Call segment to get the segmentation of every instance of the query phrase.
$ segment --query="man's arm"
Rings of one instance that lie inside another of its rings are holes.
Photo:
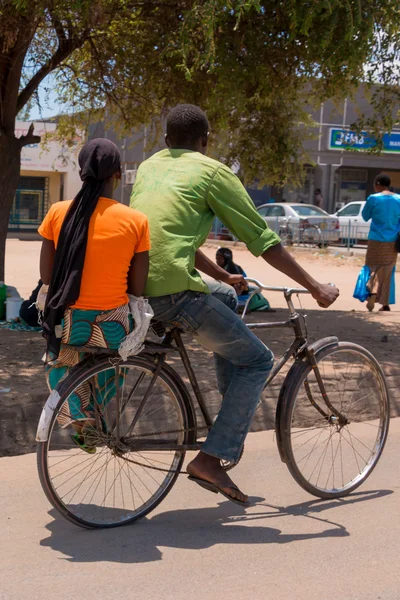
[[[213,278],[234,287],[239,294],[247,285],[243,275],[239,274],[237,275],[233,275],[224,270],[211,260],[198,248],[195,255],[195,268]],[[238,290],[235,286],[239,286]]]
[[[261,255],[272,266],[287,275],[301,285],[307,288],[321,307],[328,307],[335,301],[339,294],[338,290],[334,287],[316,282],[293,258],[282,246],[276,233],[270,230],[266,223],[261,217],[240,181],[228,168],[221,166],[215,174],[208,195],[208,203],[211,209],[239,240],[245,242],[250,252],[257,257]]]
[[[276,244],[262,254],[263,259],[269,264],[295,281],[301,286],[306,288],[321,307],[326,308],[330,306],[336,300],[339,295],[339,290],[334,286],[327,284],[320,284],[307,273],[281,244]]]

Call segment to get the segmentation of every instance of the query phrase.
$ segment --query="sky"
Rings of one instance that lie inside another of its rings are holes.
[[[52,117],[56,115],[60,112],[61,108],[57,101],[57,95],[52,91],[46,100],[46,95],[44,91],[44,87],[42,84],[39,88],[39,100],[41,107],[41,113],[37,104],[34,105],[30,111],[29,120],[40,120]],[[47,89],[51,83],[47,78],[45,84]]]

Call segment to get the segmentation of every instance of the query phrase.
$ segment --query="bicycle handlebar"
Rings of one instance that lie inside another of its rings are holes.
[[[278,287],[276,286],[268,286],[253,278],[245,277],[245,280],[250,283],[253,283],[261,290],[276,292],[281,292],[285,294],[285,297],[289,297],[294,294],[311,294],[307,289],[303,288]]]

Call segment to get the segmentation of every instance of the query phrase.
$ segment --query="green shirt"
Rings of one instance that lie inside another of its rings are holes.
[[[172,294],[187,290],[209,292],[208,287],[194,267],[196,251],[207,238],[216,215],[237,238],[245,243],[252,254],[258,256],[281,240],[268,228],[240,181],[229,168],[217,161],[193,151],[167,149],[157,153],[140,165],[131,197],[131,206],[148,216],[151,237],[150,268],[145,294],[152,297]]]

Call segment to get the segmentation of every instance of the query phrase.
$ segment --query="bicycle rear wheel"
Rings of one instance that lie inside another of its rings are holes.
[[[37,453],[39,477],[48,500],[64,517],[78,525],[88,528],[107,528],[131,523],[147,514],[157,506],[173,487],[183,462],[185,453],[181,450],[174,450],[175,445],[188,443],[194,434],[195,427],[192,406],[169,371],[162,368],[155,381],[153,377],[157,364],[146,357],[133,357],[124,362],[104,357],[74,369],[58,388],[60,399],[51,420],[47,441],[38,443]],[[88,393],[93,419],[82,428],[77,421],[65,425],[67,409],[79,391],[82,397],[82,389]],[[81,427],[80,438],[85,444],[76,445],[76,427]],[[160,440],[167,446],[166,450],[151,447]],[[118,442],[117,427],[120,435],[126,442],[124,447]],[[147,401],[143,404],[146,391],[150,390]]]
[[[333,348],[322,349],[315,355],[328,398],[335,411],[330,410],[324,400],[313,369],[308,362],[297,363],[291,372],[284,393],[280,424],[283,444],[289,470],[294,478],[306,491],[320,498],[334,498],[347,495],[363,483],[371,473],[379,460],[388,434],[390,410],[388,389],[382,369],[372,354],[363,348],[351,343],[342,342]],[[314,406],[312,401],[322,410],[323,414]]]

